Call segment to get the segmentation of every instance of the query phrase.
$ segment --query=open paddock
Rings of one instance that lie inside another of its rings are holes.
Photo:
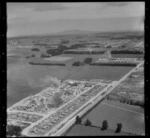
[[[57,56],[53,56],[55,57],[45,58],[43,59],[45,60],[58,62],[66,61],[72,59],[74,57],[67,57]]]
[[[68,136],[132,136],[132,135],[124,132],[118,133],[114,133],[116,132],[112,130],[108,130],[102,131],[100,127],[93,127],[82,125],[76,125],[65,135]]]
[[[122,123],[122,131],[134,134],[143,134],[145,131],[144,114],[140,112],[142,111],[137,111],[137,107],[135,105],[135,112],[133,107],[132,105],[132,109],[128,107],[130,106],[129,105],[121,107],[118,105],[113,105],[108,103],[104,103],[102,102],[90,112],[82,119],[82,122],[85,122],[87,119],[88,118],[91,122],[93,126],[97,126],[101,127],[102,125],[103,120],[107,120],[109,128],[110,129],[115,130],[117,126],[117,123]]]

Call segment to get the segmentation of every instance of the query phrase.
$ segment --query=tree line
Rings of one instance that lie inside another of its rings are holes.
[[[57,66],[65,66],[65,64],[61,63],[47,63],[35,62],[29,62],[29,64],[34,65],[44,65]]]
[[[71,65],[74,66],[81,66],[86,64],[90,64],[92,62],[92,58],[88,57],[89,58],[85,58],[84,61],[80,62],[81,61],[76,61]]]
[[[107,120],[103,120],[101,129],[102,131],[107,130],[109,126]],[[120,133],[122,128],[122,123],[117,123],[117,127],[116,128],[115,133]],[[82,120],[81,117],[77,116],[76,117],[75,124],[77,125],[82,124]],[[92,127],[93,126],[91,121],[88,119],[83,123],[85,126],[91,126]]]
[[[145,108],[145,102],[143,101],[136,101],[132,99],[123,98],[123,96],[119,101],[120,103],[124,103],[132,105],[139,106],[143,108]],[[113,98],[109,96],[107,96],[107,100],[111,100],[109,101],[113,100]]]
[[[143,51],[137,50],[129,50],[125,49],[127,50],[113,50],[112,49],[111,54],[144,54]]]

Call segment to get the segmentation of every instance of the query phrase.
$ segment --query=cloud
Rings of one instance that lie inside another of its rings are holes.
[[[121,21],[123,19],[121,18],[144,16],[144,3],[142,2],[101,2],[89,3],[91,2],[85,3],[56,3],[52,2],[54,3],[9,3],[8,6],[8,35],[12,35],[33,34],[51,33],[56,32],[73,29],[82,29],[82,27],[85,27],[86,29],[93,28],[95,29],[97,27],[103,30],[108,23],[103,23],[103,21],[99,22],[99,20],[102,19],[109,18],[110,20],[110,24],[115,21],[111,20],[113,18],[120,18]],[[116,26],[121,24],[117,22],[116,22]],[[101,26],[95,26],[99,23],[101,24]],[[95,22],[95,19],[99,19],[98,22]],[[129,26],[128,24],[125,26]],[[85,20],[88,19],[88,21]],[[124,27],[124,22],[123,25]]]
[[[48,2],[50,3],[7,3],[7,8],[8,12],[17,11],[19,8],[19,10],[24,9],[30,9],[36,11],[42,11],[57,10],[64,10],[68,8],[67,6],[62,3],[52,3]]]
[[[130,4],[130,2],[107,2],[106,5],[109,6],[126,6]]]
[[[46,76],[46,77],[41,78],[38,80],[33,79],[29,77],[28,80],[29,86],[34,88],[35,87],[58,87],[61,83],[62,82],[55,77],[50,76]]]
[[[36,11],[44,11],[57,10],[64,10],[68,9],[68,7],[63,5],[62,3],[40,3],[42,4],[37,4],[34,9]]]
[[[18,22],[24,22],[25,20],[29,20],[28,21],[32,19],[30,16],[26,16],[22,17],[14,17],[8,18],[7,22],[9,23],[7,24],[12,24]]]

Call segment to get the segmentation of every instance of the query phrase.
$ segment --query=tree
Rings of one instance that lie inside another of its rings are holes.
[[[144,100],[141,104],[141,107],[144,108],[145,108],[145,104]]]
[[[91,121],[87,119],[84,124],[86,126],[92,126],[92,125]]]
[[[61,94],[59,93],[55,93],[53,97],[53,103],[55,107],[58,107],[63,104],[63,100],[61,98]]]
[[[132,99],[131,101],[130,99],[130,105],[133,105],[134,104]]]
[[[41,51],[37,48],[32,48],[31,51]]]
[[[130,74],[129,79],[132,79],[134,77],[131,75]]]
[[[31,57],[35,57],[34,53],[33,55],[32,53]]]
[[[26,56],[26,58],[30,58],[30,56]]]
[[[130,104],[130,102],[128,98],[126,102],[128,104]]]
[[[81,124],[81,118],[78,116],[76,116],[76,120],[75,123],[77,124]]]
[[[88,57],[90,58],[85,58],[84,61],[84,63],[89,64],[92,62],[92,58]]]
[[[62,40],[61,42],[62,44],[66,44],[69,43],[69,40]]]
[[[50,57],[50,55],[42,54],[41,53],[41,58],[46,58]]]
[[[110,45],[107,46],[108,50],[109,49],[113,47]]]
[[[107,96],[107,100],[110,100],[110,98],[111,97]]]
[[[126,48],[127,46],[126,45],[122,45],[122,48]]]
[[[50,49],[46,50],[47,55],[48,54],[51,54],[53,56],[62,54],[63,50],[60,48],[56,48],[58,49]]]
[[[108,124],[107,120],[104,120],[102,124],[102,126],[101,130],[106,130],[108,128]]]
[[[123,103],[124,99],[122,98],[121,97],[120,102]]]
[[[120,133],[122,128],[122,123],[118,123],[117,126],[115,133]]]
[[[20,126],[8,125],[7,128],[6,132],[7,130],[7,136],[15,136],[13,135],[17,136],[21,136],[21,132],[22,130]]]
[[[126,101],[126,99],[124,99],[123,98],[122,103],[125,103]]]
[[[80,61],[76,61],[71,65],[74,66],[80,66],[81,65]]]

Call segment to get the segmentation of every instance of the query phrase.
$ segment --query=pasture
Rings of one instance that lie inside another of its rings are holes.
[[[61,62],[69,60],[73,58],[74,57],[67,57],[57,56],[53,56],[55,57],[45,58],[43,59],[45,60],[58,62]]]
[[[102,126],[102,122],[103,120],[107,120],[109,128],[113,130],[115,130],[117,125],[117,123],[122,123],[122,131],[134,134],[143,134],[145,131],[144,114],[139,111],[134,111],[133,106],[132,107],[132,111],[131,108],[129,110],[129,106],[128,104],[126,108],[124,104],[124,107],[118,107],[117,105],[107,104],[109,103],[104,103],[102,102],[90,112],[82,119],[84,123],[87,119],[87,118],[91,121],[93,126]]]

